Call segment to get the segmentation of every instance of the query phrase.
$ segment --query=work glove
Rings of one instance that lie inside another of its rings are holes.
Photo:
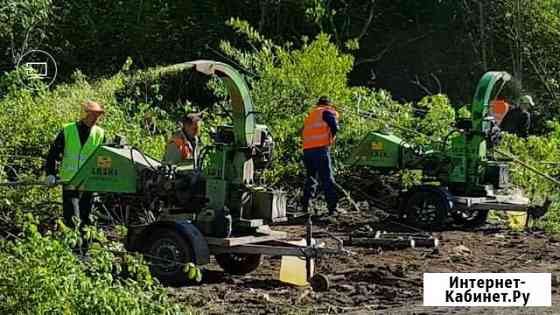
[[[48,175],[46,181],[46,186],[50,188],[55,186],[57,182],[57,180],[55,176],[53,175]]]

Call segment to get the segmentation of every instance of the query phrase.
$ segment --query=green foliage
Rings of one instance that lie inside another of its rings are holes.
[[[0,0],[0,42],[10,42],[9,52],[11,53],[12,61],[15,64],[30,47],[34,47],[44,40],[46,36],[46,30],[49,24],[53,9],[53,5],[52,0]]]
[[[401,104],[393,100],[390,94],[385,91],[349,86],[347,79],[352,68],[354,59],[351,55],[342,53],[327,34],[319,34],[312,42],[306,42],[299,48],[295,49],[291,43],[279,45],[261,35],[246,22],[238,19],[233,19],[228,22],[236,31],[244,35],[254,50],[249,52],[234,48],[230,42],[222,42],[221,46],[224,52],[236,60],[251,73],[255,73],[258,79],[251,79],[253,101],[261,115],[259,119],[271,128],[277,144],[274,168],[267,172],[268,178],[274,181],[297,175],[300,171],[299,162],[301,158],[301,137],[300,133],[305,115],[320,95],[327,95],[334,100],[335,106],[341,115],[341,129],[334,149],[336,160],[345,162],[351,154],[353,146],[364,137],[367,132],[397,125],[426,133],[431,136],[444,137],[455,117],[447,97],[439,95],[424,98],[418,105],[429,112],[425,120],[421,120],[413,117],[411,104]],[[414,138],[415,134],[410,134],[396,128],[396,133],[406,138]],[[341,162],[337,164],[339,171],[344,171],[345,165]]]
[[[438,139],[441,139],[448,134],[455,121],[455,110],[451,107],[448,97],[439,93],[438,95],[424,97],[421,101],[416,104],[418,108],[427,110],[426,116],[422,119],[418,119],[419,127],[419,131]]]
[[[90,227],[85,230],[85,240],[92,242],[87,256],[80,258],[74,254],[72,248],[81,245],[80,231],[68,229],[60,221],[58,231],[44,235],[38,232],[37,223],[29,214],[25,219],[23,235],[14,241],[0,240],[0,280],[3,284],[0,288],[0,313],[5,314],[186,314],[186,311],[168,301],[165,291],[154,283],[147,267],[139,258],[128,254],[119,257],[114,253],[122,251],[122,245],[108,241],[102,232]],[[118,277],[118,273],[127,272],[127,278]]]
[[[460,118],[467,119],[472,117],[471,113],[468,109],[467,106],[461,106],[457,111],[457,118],[460,119]]]
[[[37,180],[43,177],[42,167],[49,147],[64,124],[78,120],[80,113],[80,104],[87,99],[95,100],[104,105],[107,113],[100,122],[100,126],[106,129],[108,141],[117,134],[123,135],[129,143],[157,158],[161,158],[167,137],[175,128],[168,114],[154,105],[161,99],[156,88],[146,92],[152,97],[146,101],[146,98],[121,97],[121,91],[135,79],[121,72],[108,79],[91,82],[79,71],[75,71],[73,83],[58,85],[52,92],[44,88],[30,90],[22,85],[15,71],[0,77],[0,88],[5,94],[0,101],[0,143],[0,182],[6,178],[4,166],[8,165],[16,169],[20,180]],[[41,211],[37,205],[59,200],[60,191],[56,189],[45,193],[45,188],[28,188],[20,189],[0,188],[0,209],[2,213],[0,223],[18,220],[14,217],[21,211],[37,208],[38,217],[45,218],[57,214],[59,210],[55,208],[52,213]]]
[[[304,113],[308,111],[315,103],[318,97],[322,95],[328,95],[336,102],[336,107],[342,110],[351,97],[351,89],[347,87],[347,75],[351,69],[353,58],[349,55],[341,53],[330,41],[329,35],[321,34],[313,41],[304,45],[299,49],[292,49],[291,44],[280,46],[265,38],[244,21],[232,20],[228,23],[237,31],[246,35],[250,44],[258,48],[254,53],[248,53],[235,48],[229,42],[222,42],[221,46],[225,53],[234,58],[251,72],[258,75],[258,80],[251,80],[252,88],[252,95],[256,108],[261,114],[258,119],[270,127],[275,140],[278,144],[276,152],[276,169],[273,176],[279,179],[282,174],[286,175],[291,171],[296,170],[301,156],[300,152],[301,140],[299,131],[303,123]],[[282,107],[282,111],[277,110]]]
[[[558,178],[558,168],[560,161],[560,123],[555,122],[549,124],[551,131],[545,135],[539,137],[535,136],[531,136],[527,139],[522,139],[512,135],[506,135],[502,144],[502,148],[510,152],[522,161],[528,164],[539,171],[552,176]],[[531,171],[516,163],[510,163],[511,167],[510,172],[514,183],[523,189],[528,196],[533,200],[540,203],[546,199],[553,201],[551,208],[545,219],[542,223],[548,232],[560,233],[560,201],[559,186],[547,179]]]

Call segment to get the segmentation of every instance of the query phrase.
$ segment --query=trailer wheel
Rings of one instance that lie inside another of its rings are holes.
[[[150,266],[151,273],[165,285],[172,286],[183,286],[189,283],[187,275],[183,270],[186,263],[193,262],[193,258],[191,244],[177,232],[171,229],[156,229],[150,237],[149,241],[145,244],[143,252]]]
[[[465,228],[475,228],[480,226],[486,223],[487,218],[489,211],[487,210],[476,210],[474,211],[453,211],[452,215],[455,222]]]
[[[227,273],[233,275],[244,275],[249,273],[257,269],[261,262],[261,254],[238,254],[226,253],[224,254],[219,254],[215,255],[216,260],[219,266]]]
[[[449,205],[448,200],[436,190],[432,189],[419,189],[411,194],[406,203],[406,207],[404,212],[406,215],[406,223],[413,226],[423,229],[432,230],[439,230],[443,228],[448,215]]]

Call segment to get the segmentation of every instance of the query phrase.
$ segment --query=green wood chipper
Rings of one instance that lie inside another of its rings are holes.
[[[267,223],[285,220],[286,196],[282,191],[273,191],[255,183],[254,175],[256,170],[267,166],[274,147],[274,143],[266,126],[257,124],[249,90],[243,78],[234,68],[219,62],[200,60],[166,67],[162,70],[174,73],[193,71],[220,78],[225,84],[231,104],[232,125],[220,126],[212,136],[212,142],[204,146],[197,160],[186,167],[167,165],[126,144],[113,144],[100,146],[80,168],[68,185],[77,190],[94,192],[104,201],[102,205],[110,216],[118,217],[120,221],[128,226],[127,246],[129,250],[140,251],[151,260],[151,272],[163,282],[170,285],[181,285],[188,282],[183,266],[190,262],[200,265],[208,264],[211,254],[226,273],[239,275],[248,273],[256,269],[261,261],[261,255],[282,256],[299,256],[310,260],[320,255],[343,253],[341,241],[337,249],[322,248],[312,241],[310,228],[307,234],[307,246],[297,246],[285,241],[286,233],[272,230]],[[311,270],[307,267],[308,279],[312,279]]]
[[[490,102],[497,97],[512,78],[507,72],[488,72],[479,80],[470,109],[471,117],[467,119],[460,119],[449,134],[442,139],[432,140],[430,144],[422,146],[410,143],[390,132],[379,131],[371,132],[362,140],[352,155],[352,164],[366,175],[356,181],[360,185],[359,190],[372,205],[383,210],[395,212],[408,224],[427,229],[440,229],[448,227],[449,219],[462,226],[471,228],[482,224],[486,221],[489,210],[529,211],[532,216],[544,215],[547,205],[533,206],[522,196],[514,196],[507,193],[510,184],[507,160],[496,160],[493,155],[502,152],[496,148],[500,138],[500,131],[489,111]],[[394,177],[404,170],[418,170],[422,172],[422,184],[406,189],[402,189],[399,182],[395,183]],[[376,119],[375,113],[366,113],[369,118]]]

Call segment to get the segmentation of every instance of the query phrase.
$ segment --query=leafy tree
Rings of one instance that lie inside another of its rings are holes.
[[[303,39],[303,45],[296,49],[293,44],[278,45],[258,32],[245,21],[233,19],[228,22],[235,30],[246,37],[251,51],[236,48],[230,43],[225,41],[221,43],[222,50],[234,59],[249,73],[255,75],[250,80],[252,87],[252,95],[257,108],[261,114],[260,119],[270,127],[277,143],[275,165],[270,178],[279,181],[286,176],[298,175],[300,171],[299,163],[301,159],[301,129],[305,115],[321,95],[327,95],[334,100],[335,106],[341,114],[341,132],[337,136],[335,155],[338,161],[347,161],[352,152],[353,146],[364,137],[367,132],[383,128],[386,123],[414,129],[418,126],[424,126],[428,134],[440,135],[444,133],[455,116],[446,97],[438,96],[424,100],[420,105],[429,110],[428,119],[423,123],[419,123],[412,116],[410,104],[400,104],[394,101],[387,91],[350,86],[347,79],[352,67],[354,58],[350,54],[341,52],[328,35],[320,34],[313,40]],[[340,171],[344,170],[344,162],[338,164]]]
[[[52,0],[0,0],[0,48],[2,43],[7,44],[7,51],[1,53],[6,53],[10,55],[12,64],[16,64],[27,50],[36,48],[44,41],[47,36],[49,24],[52,17]]]

